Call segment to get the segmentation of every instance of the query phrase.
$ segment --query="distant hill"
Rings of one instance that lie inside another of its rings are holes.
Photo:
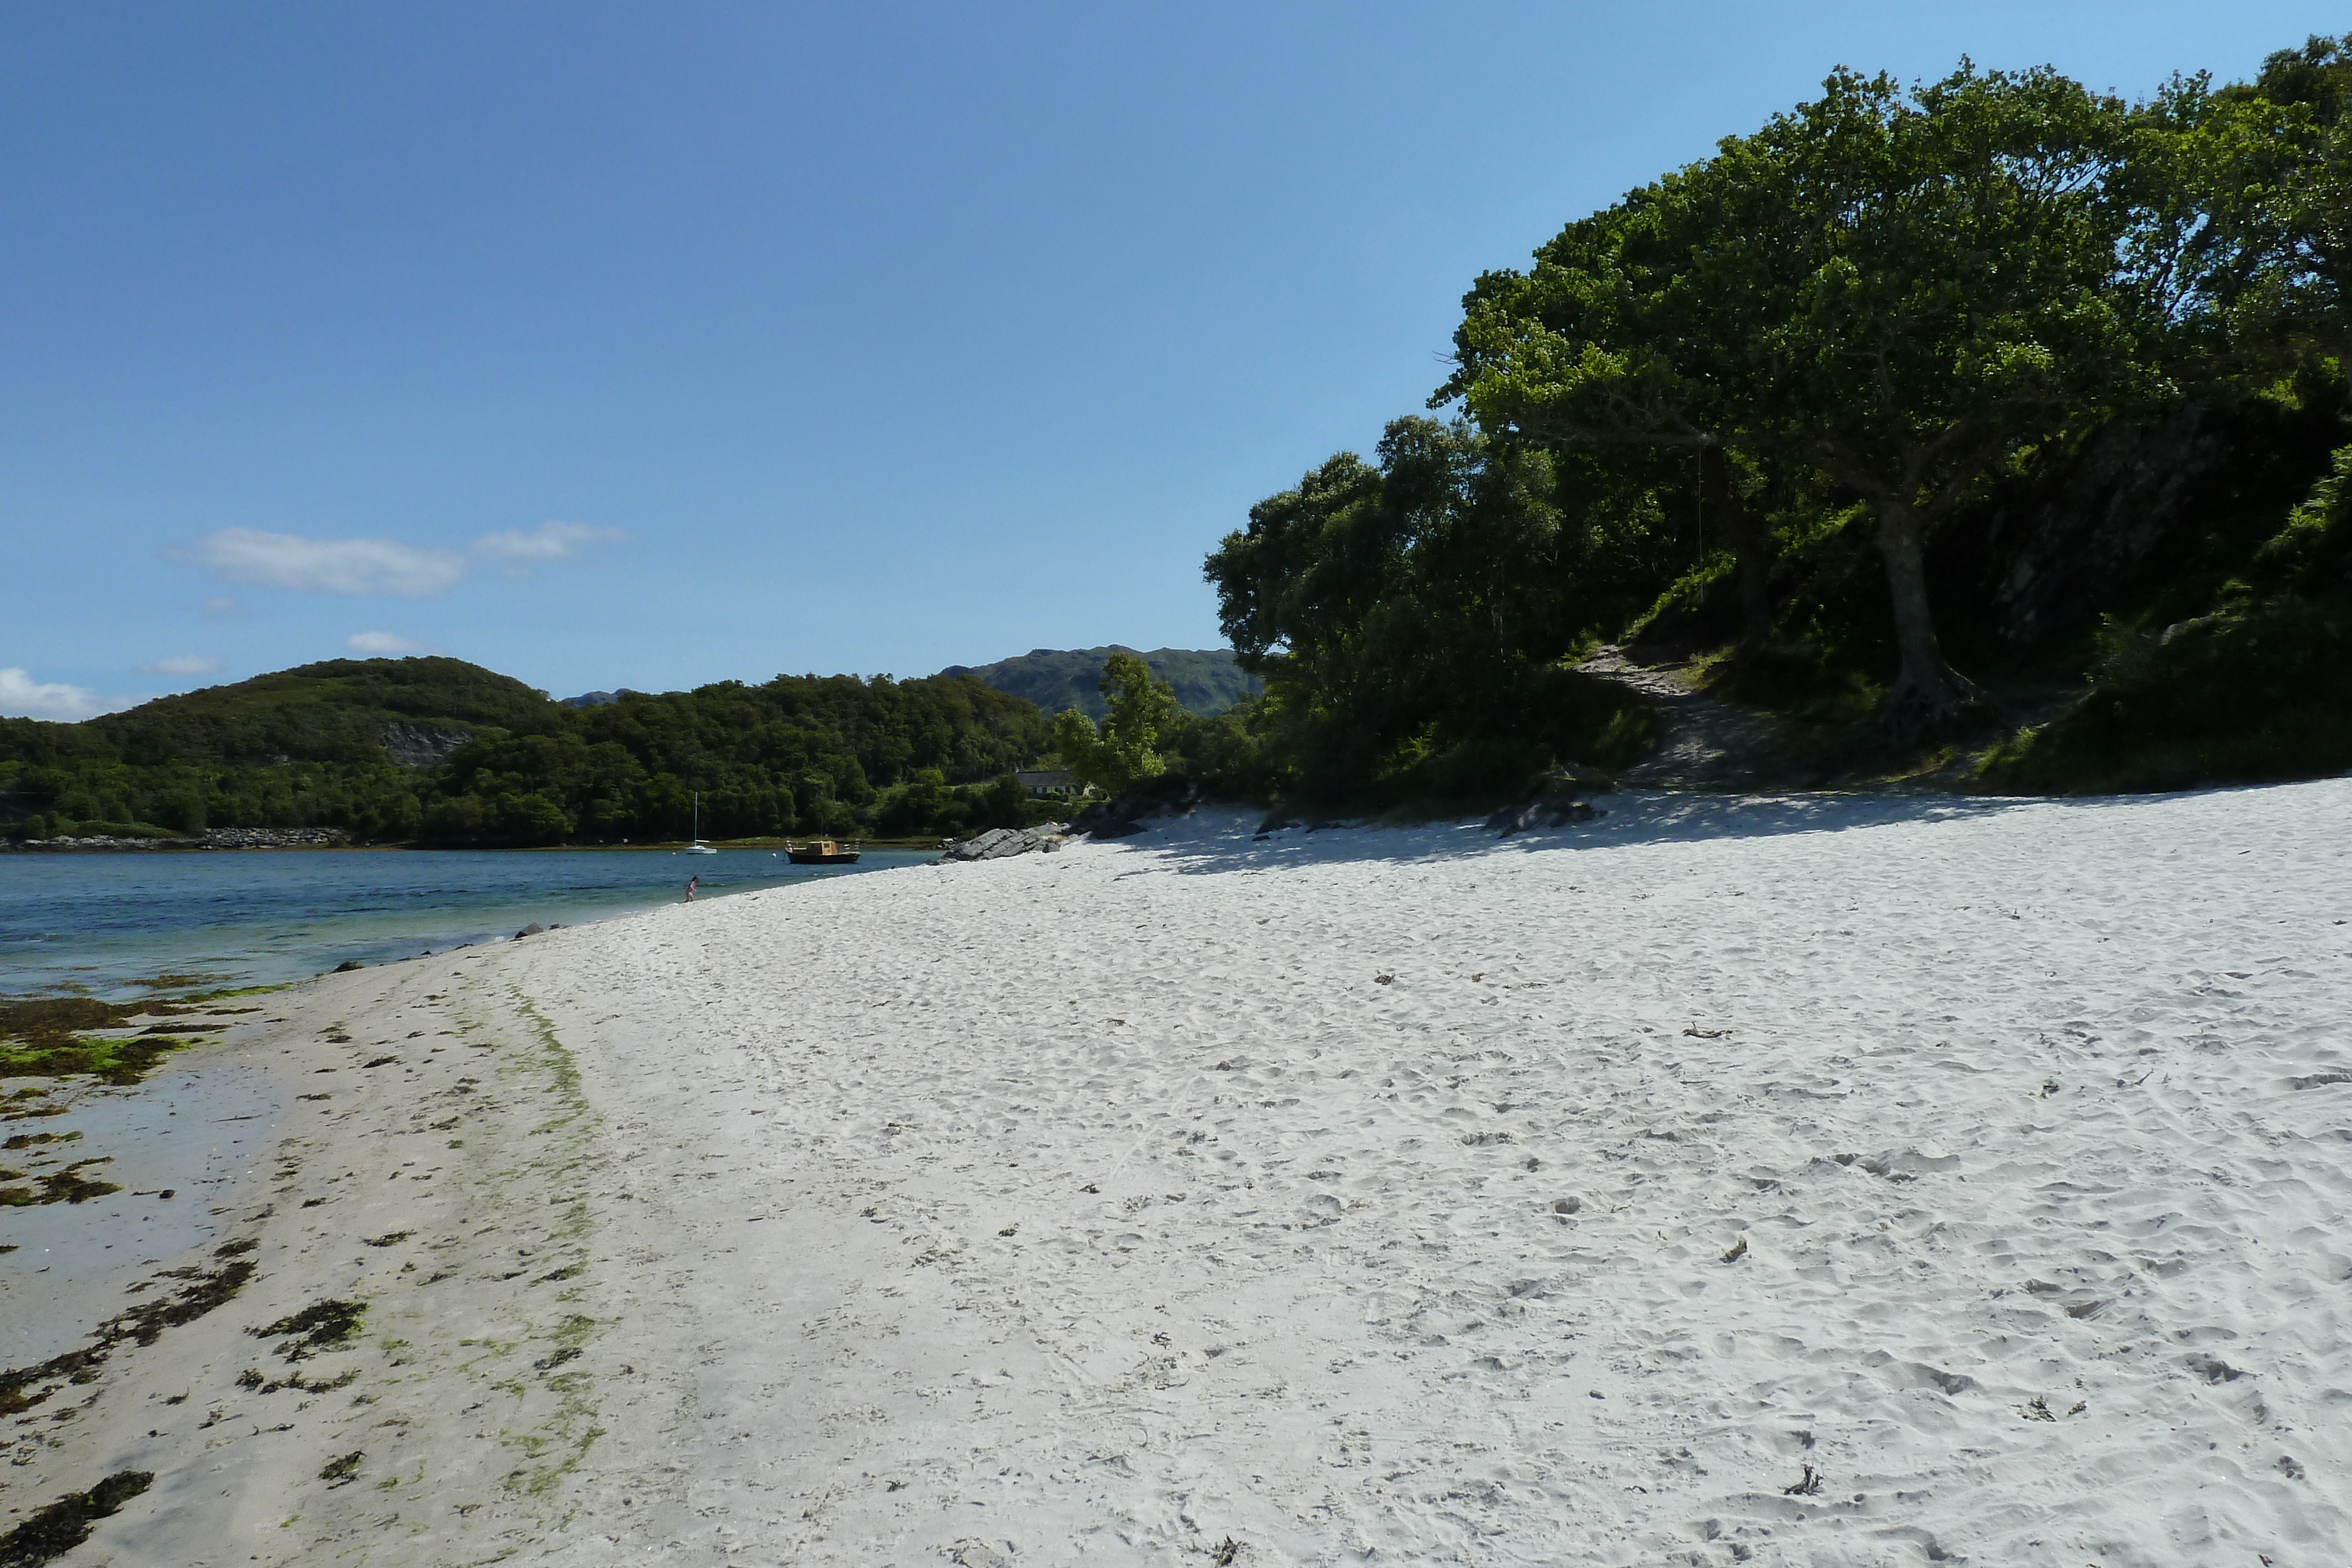
[[[1100,719],[1108,709],[1097,685],[1109,654],[1115,651],[1139,653],[1121,644],[1081,650],[1039,650],[982,666],[950,666],[940,673],[946,676],[971,675],[993,689],[1024,698],[1050,716],[1074,706],[1092,718]],[[1139,653],[1157,677],[1172,685],[1178,702],[1190,712],[1205,716],[1220,713],[1262,690],[1261,684],[1238,667],[1233,650],[1182,650],[1165,648]]]
[[[17,840],[238,827],[338,827],[364,841],[457,844],[674,840],[688,832],[698,791],[703,831],[714,838],[795,833],[932,837],[1024,821],[1031,808],[1011,776],[1049,748],[1046,721],[1033,705],[972,679],[780,676],[758,685],[725,681],[684,693],[614,692],[561,704],[520,682],[452,658],[334,660],[155,701],[77,725],[0,717],[0,831]]]
[[[164,698],[78,725],[43,727],[58,739],[70,731],[84,744],[67,750],[110,749],[131,763],[265,764],[293,762],[412,763],[419,743],[446,751],[478,730],[542,731],[554,727],[555,713],[546,695],[514,679],[451,657],[415,657],[399,659],[331,660]]]

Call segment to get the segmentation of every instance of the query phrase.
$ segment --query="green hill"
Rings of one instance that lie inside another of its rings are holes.
[[[982,666],[950,666],[940,674],[945,676],[971,675],[992,688],[1024,698],[1050,716],[1071,706],[1099,721],[1107,708],[1097,685],[1109,654],[1115,651],[1137,652],[1156,676],[1173,686],[1179,705],[1193,715],[1210,716],[1223,712],[1262,689],[1260,682],[1238,667],[1233,650],[1183,650],[1164,648],[1146,653],[1114,645],[1089,649],[1063,651],[1044,649]]]
[[[437,734],[453,744],[485,727],[520,731],[547,730],[559,719],[547,695],[516,680],[449,657],[333,660],[157,700],[79,725],[50,727],[78,730],[133,763],[167,761],[248,764],[296,761],[362,763],[403,761],[416,752],[415,738]]]
[[[969,677],[902,681],[782,675],[759,686],[727,681],[682,694],[624,693],[605,706],[571,708],[515,680],[452,658],[334,660],[161,700],[77,725],[0,718],[0,817],[17,838],[132,830],[331,826],[370,841],[547,842],[683,838],[698,790],[707,835],[949,833],[1023,817],[1022,797],[1004,776],[1039,758],[1050,743],[1038,708]]]
[[[342,827],[366,837],[389,825],[420,821],[418,766],[436,762],[478,735],[546,732],[560,723],[559,711],[543,695],[515,680],[452,658],[332,660],[157,700],[77,725],[0,718],[0,814],[17,832],[98,831],[117,824],[194,831],[211,827]]]

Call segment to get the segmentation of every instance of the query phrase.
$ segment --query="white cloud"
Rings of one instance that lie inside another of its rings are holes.
[[[387,538],[322,540],[233,527],[205,537],[194,556],[226,580],[286,590],[353,595],[384,594],[415,598],[436,596],[453,587],[467,572],[466,559],[453,552],[419,549]]]
[[[208,616],[222,617],[235,614],[238,609],[238,602],[235,598],[227,596],[216,596],[205,600],[202,606],[203,612]]]
[[[62,722],[74,722],[132,706],[150,699],[134,696],[101,696],[88,689],[61,683],[37,682],[21,667],[0,668],[0,716],[30,717]]]
[[[382,631],[371,631],[354,633],[346,639],[346,647],[352,653],[366,656],[392,656],[423,654],[433,651],[427,644]]]
[[[534,530],[509,529],[479,537],[472,547],[478,554],[506,561],[509,575],[526,576],[535,565],[568,559],[587,544],[614,540],[624,537],[619,529],[562,521],[547,521]]]
[[[173,676],[195,676],[219,673],[224,667],[224,661],[216,656],[186,654],[163,657],[141,667],[141,673]]]

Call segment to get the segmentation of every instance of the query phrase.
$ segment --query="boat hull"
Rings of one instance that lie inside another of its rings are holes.
[[[791,863],[808,865],[852,864],[858,862],[859,852],[842,852],[828,853],[814,851],[789,850],[787,853]]]

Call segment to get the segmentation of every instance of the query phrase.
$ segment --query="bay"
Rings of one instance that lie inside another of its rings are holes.
[[[85,994],[112,999],[141,994],[159,976],[204,977],[183,985],[223,988],[285,983],[331,970],[346,960],[370,965],[513,936],[525,924],[572,925],[682,899],[688,877],[700,876],[699,898],[915,865],[933,857],[921,850],[866,850],[856,867],[798,867],[770,849],[723,849],[709,856],[643,850],[478,851],[341,851],[0,854],[0,995]]]

